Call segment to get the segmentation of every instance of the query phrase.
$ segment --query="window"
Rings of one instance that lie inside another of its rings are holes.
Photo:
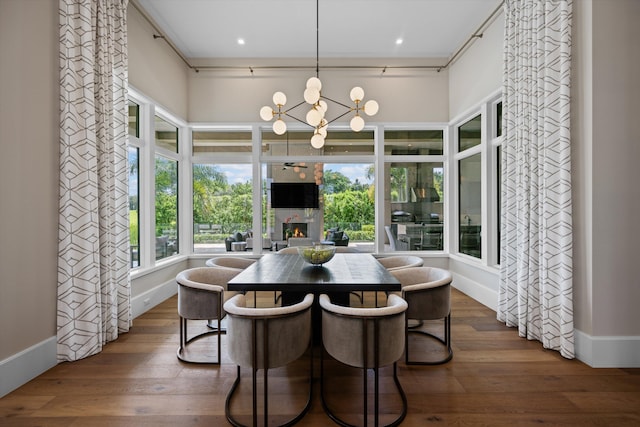
[[[193,216],[194,230],[193,240],[195,253],[223,252],[232,250],[231,241],[244,242],[249,245],[253,242],[246,239],[251,237],[253,211],[252,204],[252,164],[193,164]],[[242,238],[236,238],[239,232]],[[245,246],[243,249],[252,249]]]
[[[335,242],[336,245],[349,246],[356,246],[360,252],[373,252],[375,239],[375,195],[373,182],[374,174],[374,164],[356,163],[358,164],[322,164],[323,175],[322,186],[322,192],[324,203],[324,237]]]
[[[194,130],[192,133],[192,149],[193,155],[212,153],[246,153],[250,154],[252,150],[252,133],[249,131],[234,131]]]
[[[134,102],[129,101],[128,108],[128,134],[137,138],[141,137],[140,136],[139,128],[140,126],[140,109],[139,105]]]
[[[129,185],[129,219],[130,241],[130,264],[131,268],[136,268],[140,266],[140,172],[140,158],[139,160],[140,150],[138,146],[140,135],[140,106],[136,103],[130,100],[128,104],[128,132],[129,138],[128,155]]]
[[[385,130],[385,154],[396,155],[443,155],[443,130],[438,130]]]
[[[325,141],[325,145],[320,149],[313,148],[310,144],[310,138],[313,132],[307,131],[288,130],[284,135],[277,135],[270,130],[262,132],[262,154],[266,156],[293,156],[304,157],[321,155],[324,156],[353,156],[374,155],[374,132],[366,130],[358,132],[335,130],[329,131]]]
[[[178,153],[178,128],[174,125],[168,122],[159,116],[155,116],[155,141],[156,147],[160,147],[174,153]]]
[[[427,251],[444,249],[444,213],[443,209],[444,191],[444,169],[443,164],[444,133],[442,129],[426,130],[392,130],[386,129],[384,135],[385,167],[384,171],[385,187],[388,200],[384,205],[386,240],[388,244],[384,250],[393,251]]]
[[[458,128],[458,152],[461,152],[481,144],[481,116],[479,115],[465,123]]]
[[[390,168],[390,177],[389,182],[390,198],[392,203],[396,202],[398,203],[409,202],[408,174],[408,167],[398,167],[392,165]]]
[[[140,267],[140,229],[139,222],[140,218],[139,201],[139,147],[128,146],[128,153],[129,175],[129,219],[130,241],[130,264],[132,268]]]
[[[178,162],[156,154],[155,162],[155,259],[158,260],[171,256],[179,252],[178,227]]]
[[[460,252],[477,258],[481,258],[481,222],[482,217],[481,206],[481,154],[476,154],[459,160],[459,247]]]
[[[495,115],[496,119],[496,137],[501,137],[502,135],[502,129],[503,125],[502,116],[502,102],[498,102],[496,105],[496,111]]]

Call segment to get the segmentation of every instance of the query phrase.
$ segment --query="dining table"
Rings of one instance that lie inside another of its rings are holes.
[[[400,282],[381,265],[371,253],[336,253],[332,259],[320,266],[309,264],[298,254],[275,254],[264,254],[259,260],[244,270],[228,282],[227,287],[229,291],[245,292],[250,291],[282,291],[282,305],[290,305],[301,301],[308,292],[315,295],[313,311],[314,336],[316,340],[320,338],[321,311],[318,302],[320,294],[327,294],[333,303],[348,306],[350,293],[364,291],[389,292],[402,290]]]

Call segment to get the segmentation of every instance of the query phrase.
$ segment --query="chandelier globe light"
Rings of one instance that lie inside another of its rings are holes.
[[[327,135],[327,129],[329,124],[352,112],[356,112],[350,121],[350,127],[352,131],[359,132],[364,129],[365,123],[361,113],[371,116],[377,114],[380,105],[374,100],[369,100],[363,104],[364,98],[364,90],[358,86],[354,87],[350,93],[350,99],[355,105],[351,106],[322,95],[322,83],[319,77],[319,0],[316,0],[316,76],[312,77],[307,80],[303,96],[304,101],[297,104],[288,110],[284,109],[287,99],[285,94],[279,91],[274,93],[273,100],[275,107],[265,106],[260,109],[260,117],[265,121],[274,120],[272,127],[275,134],[282,135],[287,131],[287,125],[283,119],[286,115],[315,129],[310,141],[313,148],[319,149],[324,146]],[[329,121],[325,116],[328,110],[328,100],[347,110]],[[291,114],[291,111],[305,103],[312,105],[306,114],[304,121]]]

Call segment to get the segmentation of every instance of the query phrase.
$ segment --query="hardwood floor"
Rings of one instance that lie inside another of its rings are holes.
[[[452,318],[453,361],[441,366],[407,366],[401,361],[398,366],[400,380],[407,394],[409,409],[403,426],[453,425],[460,426],[640,426],[640,369],[593,369],[576,360],[565,360],[557,352],[544,350],[539,342],[531,342],[517,336],[517,332],[496,321],[494,312],[454,290]],[[228,426],[224,413],[225,397],[235,377],[236,368],[224,357],[222,366],[201,366],[182,363],[177,360],[178,321],[175,296],[135,320],[131,331],[105,347],[103,353],[77,362],[60,364],[0,400],[0,426]],[[303,405],[308,364],[308,358],[270,372],[270,418],[273,423],[281,422]],[[361,372],[332,362],[327,370],[331,407],[354,423],[362,425]],[[323,411],[319,395],[319,350],[315,349],[314,362],[314,394],[312,408],[298,426],[319,426],[334,425]],[[381,412],[387,413],[380,422],[389,422],[400,407],[400,400],[394,393],[390,369],[381,370]],[[243,374],[243,381],[232,409],[242,422],[250,423],[250,418],[242,415],[250,412],[250,380]],[[273,301],[273,294],[267,294],[263,301]]]

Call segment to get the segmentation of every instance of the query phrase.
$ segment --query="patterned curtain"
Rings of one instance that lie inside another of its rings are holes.
[[[574,358],[572,275],[572,231],[570,133],[570,81],[572,0],[506,0],[505,5],[505,45],[503,111],[504,134],[502,164],[503,180],[502,186],[501,277],[497,318],[509,326],[517,326],[520,336],[541,341],[545,348],[557,350],[566,358]]]
[[[59,234],[57,334],[58,361],[73,361],[98,353],[104,344],[117,338],[119,333],[128,331],[131,321],[129,262],[127,135],[127,0],[59,0],[60,33],[60,99],[61,117],[60,130]]]

